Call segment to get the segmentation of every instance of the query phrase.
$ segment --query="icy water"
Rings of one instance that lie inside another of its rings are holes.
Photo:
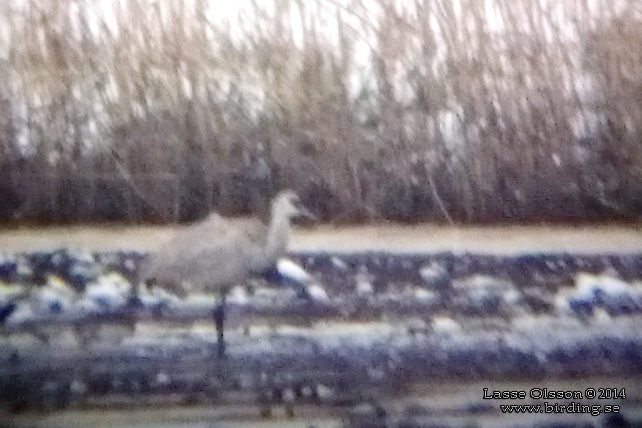
[[[378,344],[380,336],[389,334],[405,353],[434,349],[430,362],[475,367],[477,358],[484,364],[512,359],[517,363],[509,380],[477,375],[449,379],[446,375],[432,382],[421,381],[385,399],[383,417],[376,404],[328,402],[321,405],[304,403],[294,406],[295,418],[288,418],[283,404],[272,405],[273,417],[263,419],[257,402],[230,399],[216,404],[197,403],[187,406],[165,395],[156,403],[148,401],[144,407],[136,399],[116,400],[118,406],[112,408],[108,397],[83,406],[75,402],[67,410],[42,413],[29,413],[10,418],[13,426],[24,427],[234,427],[427,427],[628,426],[621,421],[608,421],[604,415],[566,414],[509,415],[501,412],[500,404],[547,403],[569,404],[569,400],[505,400],[483,399],[484,391],[530,391],[535,388],[563,391],[612,388],[626,396],[603,400],[584,398],[577,403],[596,405],[618,405],[627,419],[639,422],[642,417],[641,385],[638,325],[642,308],[642,284],[641,280],[642,228],[613,226],[573,228],[549,227],[469,228],[423,226],[409,227],[382,226],[355,228],[319,228],[296,231],[293,242],[294,259],[328,283],[328,290],[344,321],[321,325],[317,330],[328,334],[357,328],[361,318],[381,318],[364,331],[355,331],[355,337]],[[171,236],[175,228],[62,228],[0,230],[0,251],[6,253],[75,248],[103,251],[124,250],[148,251]],[[592,328],[612,343],[596,348],[588,346],[592,358],[603,354],[607,372],[619,370],[612,365],[622,361],[628,364],[618,376],[593,376],[578,353],[552,349],[568,340],[574,340]],[[231,337],[232,348],[273,351],[269,331],[247,339],[239,332]],[[279,335],[298,344],[319,339],[316,329],[284,327]],[[459,279],[446,287],[446,298],[430,287],[440,285],[439,267],[447,266]],[[565,311],[575,330],[563,331],[566,318],[555,318],[548,324],[531,313],[536,309],[547,312]],[[493,311],[492,327],[479,327],[479,337],[472,327],[487,310]],[[525,373],[537,366],[538,377],[518,380],[514,373],[526,361]],[[526,294],[521,281],[530,285],[536,278],[546,293]],[[565,284],[577,270],[587,270],[592,274],[575,284]],[[420,316],[420,325],[404,325],[403,315]],[[478,342],[484,349],[484,355],[470,354],[470,347]],[[502,349],[518,346],[520,353],[502,356]],[[440,317],[432,318],[421,315],[426,309],[439,311]],[[597,275],[609,269],[623,280]],[[562,374],[554,365],[581,370]],[[511,312],[517,305],[521,308],[515,321]],[[371,274],[370,285],[358,283]],[[460,315],[469,316],[469,324],[462,323]],[[387,351],[372,347],[370,354]],[[460,348],[469,354],[459,357]],[[419,328],[418,339],[411,332]],[[548,333],[556,338],[548,342]]]

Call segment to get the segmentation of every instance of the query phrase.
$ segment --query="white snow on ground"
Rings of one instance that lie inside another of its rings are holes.
[[[575,276],[575,287],[561,289],[555,297],[555,304],[559,314],[568,316],[577,315],[587,316],[594,315],[595,309],[601,309],[600,314],[604,320],[604,313],[615,315],[625,315],[631,313],[640,313],[642,309],[642,284],[638,282],[629,283],[611,274],[594,275],[589,273],[581,272]]]
[[[307,287],[307,291],[312,300],[318,302],[328,302],[330,299],[327,292],[321,285],[317,284],[313,284]]]
[[[89,312],[99,312],[102,310],[116,309],[125,305],[130,294],[131,285],[128,280],[117,273],[109,273],[98,277],[95,282],[88,284],[83,295],[77,303],[82,310]]]

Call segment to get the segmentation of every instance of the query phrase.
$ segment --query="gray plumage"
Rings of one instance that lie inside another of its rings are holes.
[[[292,191],[283,191],[274,198],[271,205],[270,219],[268,225],[255,218],[246,222],[233,221],[212,212],[205,220],[181,230],[175,238],[143,262],[140,271],[140,278],[145,281],[151,280],[155,286],[163,288],[180,296],[184,296],[190,292],[217,291],[241,282],[253,275],[258,275],[275,265],[278,259],[286,253],[291,229],[290,221],[295,216],[308,213],[298,205],[299,198]]]

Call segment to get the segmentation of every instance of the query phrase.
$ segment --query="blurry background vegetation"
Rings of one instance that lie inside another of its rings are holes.
[[[260,0],[238,2],[201,0],[8,0],[0,3],[0,217],[4,222],[171,221],[196,219],[214,207],[225,214],[242,214],[260,207],[277,188],[293,187],[322,218],[338,222],[380,220],[457,222],[635,220],[642,216],[642,2],[615,0]]]

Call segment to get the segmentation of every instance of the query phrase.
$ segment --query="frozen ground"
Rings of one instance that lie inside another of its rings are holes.
[[[350,228],[318,228],[296,231],[291,256],[325,285],[329,294],[328,311],[311,316],[319,322],[244,330],[239,324],[230,333],[230,353],[246,363],[277,361],[290,350],[298,356],[295,360],[313,361],[312,356],[328,357],[319,366],[341,355],[341,365],[353,360],[364,364],[363,380],[398,379],[397,367],[414,367],[412,388],[383,404],[389,414],[386,427],[406,426],[399,419],[406,416],[418,426],[561,426],[608,426],[604,418],[585,415],[543,416],[531,420],[500,414],[498,401],[481,401],[481,389],[526,390],[541,385],[560,390],[612,387],[627,388],[627,399],[617,400],[628,417],[639,419],[642,400],[635,385],[639,384],[642,306],[642,227],[607,226],[574,228],[550,227],[456,228],[425,226],[411,227],[385,226]],[[181,330],[165,332],[160,339],[138,332],[161,365],[168,358],[176,372],[142,363],[140,373],[153,372],[147,389],[163,391],[168,378],[181,387],[204,387],[204,396],[191,406],[170,406],[173,395],[161,395],[167,403],[140,409],[107,410],[111,395],[102,398],[102,408],[80,408],[81,400],[72,401],[70,411],[22,416],[15,421],[16,426],[125,426],[132,427],[297,426],[384,426],[345,422],[351,409],[362,411],[366,404],[339,406],[339,383],[329,389],[335,398],[316,406],[304,400],[295,407],[296,419],[285,419],[283,405],[275,404],[275,419],[261,419],[256,401],[238,402],[236,393],[219,403],[212,393],[223,389],[217,384],[184,380],[204,367],[215,339],[210,325],[206,336]],[[73,297],[72,308],[89,301],[104,306],[106,289],[119,291],[122,277],[96,274],[94,267],[105,264],[128,269],[140,256],[128,250],[149,251],[172,235],[173,228],[80,228],[0,230],[0,252],[26,254],[15,256],[6,254],[0,269],[9,285],[39,283],[41,300],[51,297],[47,292],[60,287],[83,295]],[[7,352],[0,367],[16,363],[19,370],[33,371],[32,361],[52,362],[65,348],[53,343],[18,353]],[[242,288],[234,296],[240,319],[279,305],[261,303],[274,297],[261,288],[251,296]],[[135,366],[140,358],[150,359],[134,339],[122,345],[89,344],[88,351],[114,349],[119,361]],[[122,379],[104,370],[113,395],[121,401],[130,394]],[[494,370],[504,373],[526,373],[537,378],[514,383],[493,377]],[[68,380],[53,381],[52,369],[43,382],[43,397],[47,398]],[[197,370],[182,372],[170,349],[177,342],[183,363],[196,362]],[[56,251],[50,254],[35,251],[62,248],[89,248],[100,253]],[[274,372],[289,376],[301,372],[292,361]],[[465,370],[471,382],[453,381],[450,371]],[[329,380],[325,370],[322,379],[302,379],[319,389]],[[65,315],[67,306],[63,298],[52,317]],[[71,385],[89,386],[86,378],[73,375]],[[282,388],[274,376],[269,388]],[[277,310],[294,310],[293,305],[283,304]],[[575,376],[557,380],[559,372]],[[336,319],[335,312],[342,315],[339,323],[324,318]],[[406,364],[423,357],[424,364]],[[597,371],[613,376],[595,378]],[[46,316],[38,309],[31,317]],[[53,271],[59,278],[46,278]],[[136,402],[145,394],[135,393]],[[99,373],[102,365],[91,365]]]
[[[291,247],[292,251],[318,251],[341,252],[378,251],[403,252],[442,252],[446,251],[501,254],[552,252],[587,253],[629,253],[642,251],[642,224],[625,226],[602,225],[577,227],[549,226],[465,227],[427,225],[407,226],[378,225],[374,226],[342,227],[320,226],[307,229],[298,229],[294,235]],[[72,248],[83,248],[101,250],[115,250],[122,249],[148,251],[171,237],[177,227],[51,227],[47,228],[28,228],[0,229],[0,249],[26,251],[41,249]]]

